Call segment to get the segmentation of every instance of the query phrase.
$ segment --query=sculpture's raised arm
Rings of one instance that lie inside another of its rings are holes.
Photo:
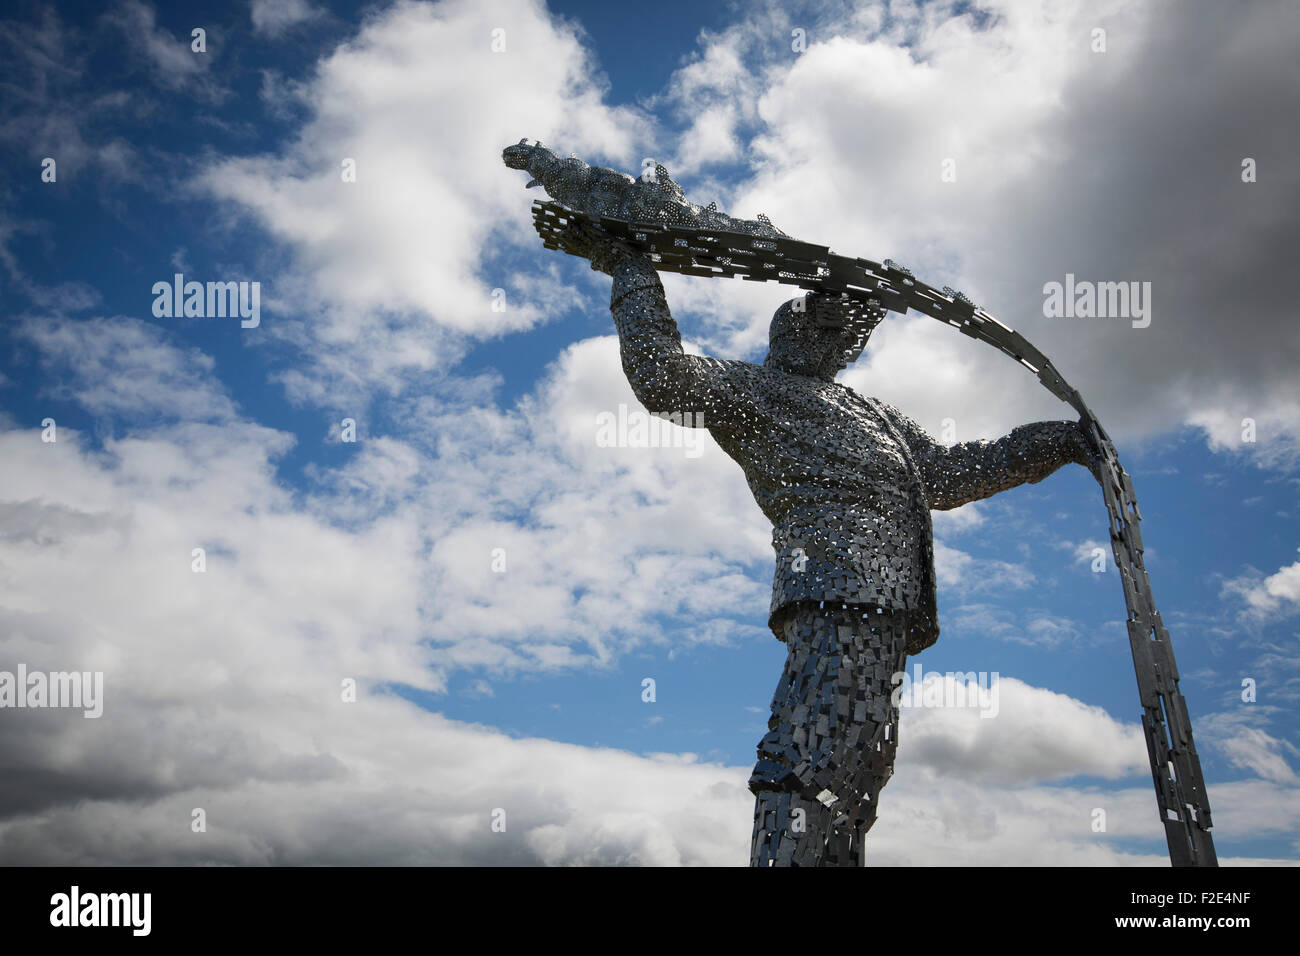
[[[658,274],[648,256],[599,235],[584,234],[580,239],[580,248],[567,250],[590,258],[593,268],[612,275],[610,310],[619,337],[621,364],[635,396],[651,414],[667,417],[687,427],[739,427],[751,413],[752,398],[744,384],[730,371],[736,364],[685,353]]]
[[[610,302],[610,310],[619,336],[622,367],[635,396],[648,411],[660,414],[703,413],[709,403],[708,369],[700,357],[687,355],[683,349],[679,331],[669,309],[661,281],[650,260],[642,254],[633,252],[612,257],[608,263],[613,279]],[[686,420],[695,421],[693,414]]]
[[[565,252],[589,260],[593,269],[612,275],[610,310],[619,335],[622,366],[636,397],[649,412],[701,427],[725,426],[743,421],[751,400],[745,388],[727,370],[733,364],[685,353],[658,274],[650,257],[611,237],[596,225],[571,222],[557,241]],[[668,218],[674,209],[698,217],[700,209],[689,205],[661,165],[654,180],[644,182],[606,168],[591,166],[574,157],[563,159],[547,147],[522,143],[503,150],[505,165],[528,171],[556,200],[591,217],[606,215],[629,218],[629,208],[640,215],[638,221],[649,222],[652,214]]]

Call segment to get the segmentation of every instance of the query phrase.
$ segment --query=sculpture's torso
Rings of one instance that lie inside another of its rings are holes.
[[[912,613],[921,627],[934,628],[934,587],[930,515],[920,477],[906,445],[879,404],[843,386],[745,363],[708,360],[735,393],[744,394],[744,421],[708,426],[716,441],[742,468],[759,507],[772,523],[776,561],[771,612],[800,601],[826,601],[877,606]]]

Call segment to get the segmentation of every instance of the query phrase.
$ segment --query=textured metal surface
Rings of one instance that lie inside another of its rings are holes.
[[[788,607],[778,620],[782,638],[788,646],[788,659],[772,700],[769,732],[758,745],[758,762],[748,785],[757,797],[750,863],[755,866],[862,866],[863,839],[875,820],[879,793],[892,773],[898,739],[899,709],[892,703],[893,675],[905,669],[911,626],[904,615],[858,605],[802,602]]]
[[[609,242],[599,265],[615,277],[611,305],[622,343],[624,369],[638,397],[651,412],[700,411],[719,445],[741,465],[760,505],[773,524],[777,562],[771,624],[781,638],[780,610],[808,601],[875,606],[904,617],[910,653],[934,642],[936,633],[929,508],[954,507],[1026,481],[1037,481],[1068,460],[1089,465],[1101,484],[1110,521],[1111,543],[1128,610],[1128,631],[1143,710],[1143,723],[1161,818],[1174,865],[1216,865],[1209,806],[1169,636],[1156,609],[1145,567],[1135,493],[1107,434],[1079,395],[1040,351],[957,291],[933,289],[896,263],[847,258],[786,236],[765,219],[739,220],[687,202],[661,165],[652,179],[638,180],[522,143],[503,154],[508,166],[528,170],[557,202],[534,203],[534,223],[546,246],[584,256],[573,237],[596,232]],[[1033,372],[1049,391],[1078,410],[1080,421],[1025,425],[998,442],[970,442],[945,449],[893,408],[825,380],[859,353],[884,310],[905,313],[910,307],[994,346]],[[772,351],[764,367],[684,355],[655,271],[784,283],[810,292],[809,324],[842,332],[831,357],[799,354],[809,340],[776,337],[782,322],[801,325],[790,302],[774,317]],[[755,851],[771,842],[756,832]]]

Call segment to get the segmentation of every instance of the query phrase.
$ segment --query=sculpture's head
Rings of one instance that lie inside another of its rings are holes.
[[[809,293],[781,305],[773,315],[769,333],[769,350],[765,366],[830,382],[843,369],[857,359],[873,329],[884,313],[878,306],[843,296]]]
[[[518,143],[505,148],[502,153],[503,161],[508,168],[520,170],[528,170],[530,164],[538,154],[551,152],[538,141],[530,145],[525,137]]]

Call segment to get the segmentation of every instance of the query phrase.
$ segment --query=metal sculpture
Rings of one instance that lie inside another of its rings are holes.
[[[875,820],[879,792],[892,773],[899,717],[890,700],[890,676],[937,638],[930,510],[952,508],[1025,482],[1038,482],[1068,461],[1088,466],[1103,488],[1113,550],[1128,609],[1127,624],[1157,800],[1173,865],[1216,866],[1209,805],[1168,634],[1154,603],[1143,562],[1138,510],[1132,484],[1101,424],[1046,357],[1019,335],[953,289],[934,290],[897,263],[843,257],[786,236],[764,216],[745,221],[689,202],[662,165],[650,166],[639,180],[524,141],[502,153],[508,167],[527,170],[555,201],[534,203],[534,224],[546,247],[581,256],[612,277],[611,310],[619,333],[623,366],[635,394],[654,414],[694,412],[718,443],[742,468],[761,509],[772,522],[777,564],[768,625],[790,650],[750,786],[757,799],[750,865],[861,865],[863,836]],[[940,446],[898,410],[833,383],[836,373],[856,358],[885,312],[905,313],[912,307],[1012,356],[1080,414],[1080,420],[1023,425],[999,441]],[[796,284],[807,293],[776,310],[770,331],[771,349],[763,366],[684,355],[657,272]]]

